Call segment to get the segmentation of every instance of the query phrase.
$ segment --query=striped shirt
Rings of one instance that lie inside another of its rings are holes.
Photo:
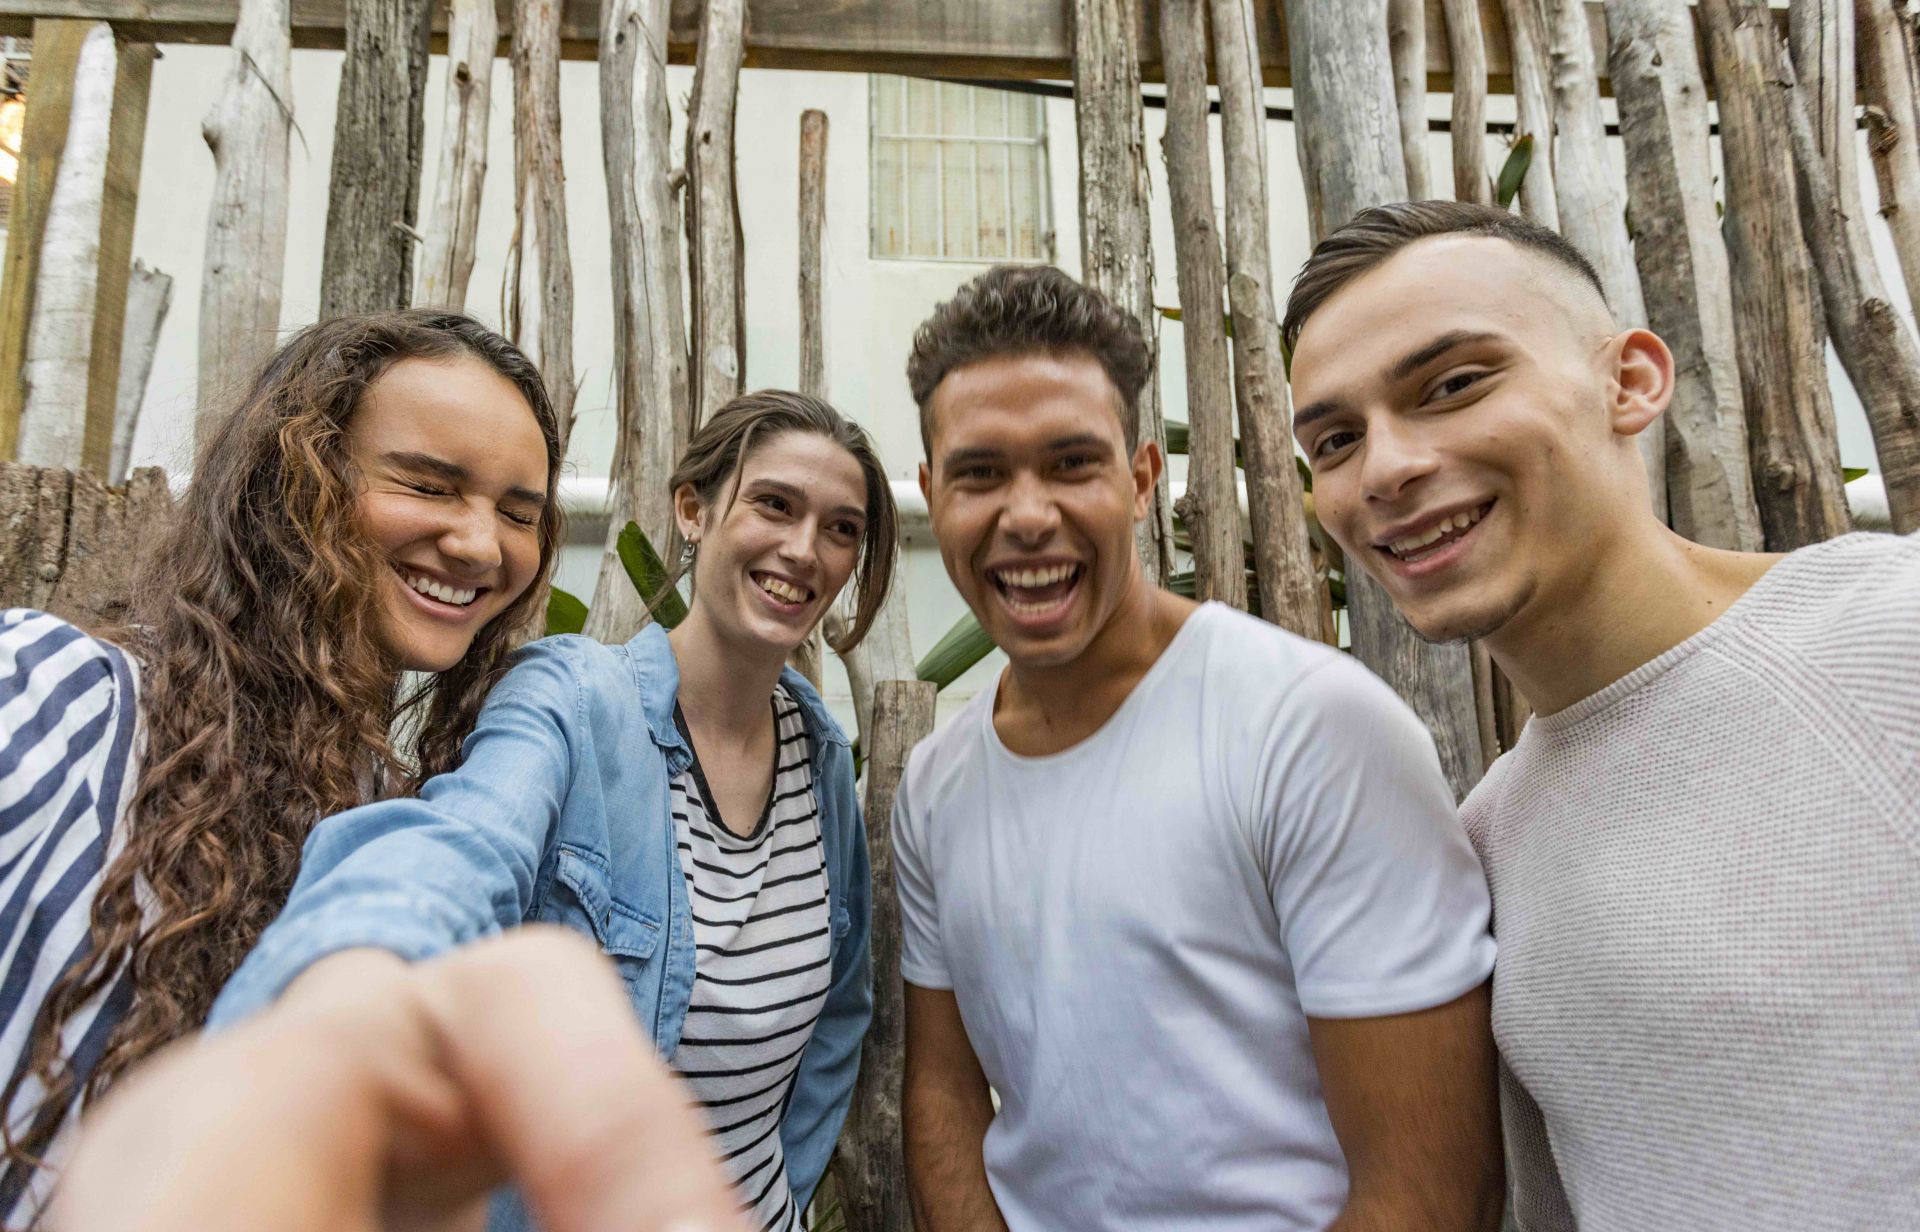
[[[671,783],[672,810],[682,865],[687,879],[696,946],[696,972],[682,1037],[671,1061],[713,1126],[715,1145],[753,1219],[768,1232],[795,1232],[802,1227],[788,1182],[779,1128],[796,1075],[831,982],[827,875],[812,777],[811,752],[798,704],[777,687],[775,770],[767,804],[752,831],[743,838],[720,823],[698,758]]]
[[[135,786],[141,744],[136,666],[125,652],[45,613],[18,609],[0,612],[0,1061],[10,1078],[25,1071],[33,1025],[55,980],[88,952],[90,912],[107,864],[118,848],[119,823]],[[124,971],[64,1024],[62,1043],[81,1083],[99,1061],[108,1036],[128,1010],[132,993],[131,977]],[[61,1118],[58,1135],[46,1155],[50,1168],[31,1169],[15,1164],[0,1170],[0,1225],[20,1227],[36,1216],[47,1200],[55,1171],[70,1143],[78,1100],[54,1114]],[[16,1136],[27,1131],[43,1092],[39,1081],[27,1078],[5,1115]]]

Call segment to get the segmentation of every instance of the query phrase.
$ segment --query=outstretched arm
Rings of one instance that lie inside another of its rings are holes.
[[[520,1185],[542,1227],[564,1232],[745,1232],[736,1199],[708,1149],[706,1132],[682,1088],[658,1060],[636,1024],[622,983],[589,942],[562,930],[532,927],[417,967],[383,964],[369,983],[305,982],[275,1008],[230,1033],[177,1045],[113,1090],[86,1126],[56,1199],[54,1222],[68,1232],[253,1232],[324,1232],[344,1228],[402,1227],[427,1232],[478,1227],[489,1189],[508,1179]]]

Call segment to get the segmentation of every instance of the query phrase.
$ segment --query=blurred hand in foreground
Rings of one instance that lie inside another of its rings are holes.
[[[110,1092],[87,1124],[55,1201],[52,1225],[64,1232],[443,1232],[484,1227],[486,1193],[505,1179],[520,1184],[540,1225],[551,1232],[747,1232],[737,1201],[709,1150],[706,1127],[639,1030],[620,980],[590,943],[562,930],[530,927],[415,967],[381,954],[334,967],[354,978],[300,982],[277,1007],[233,1031],[176,1046]]]

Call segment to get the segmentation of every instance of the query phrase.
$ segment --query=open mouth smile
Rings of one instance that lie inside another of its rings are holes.
[[[1493,507],[1493,500],[1481,505],[1443,517],[1415,531],[1372,545],[1379,551],[1404,565],[1416,565],[1439,558],[1468,536]]]
[[[987,575],[1010,611],[1021,617],[1043,617],[1055,614],[1069,602],[1086,568],[1076,562],[1034,566],[1008,566],[988,569]]]
[[[813,599],[815,593],[806,587],[769,573],[755,572],[749,574],[761,592],[781,610],[797,611]]]
[[[395,564],[393,568],[404,585],[417,596],[438,608],[459,611],[471,607],[489,588],[460,588],[449,586],[426,574]]]

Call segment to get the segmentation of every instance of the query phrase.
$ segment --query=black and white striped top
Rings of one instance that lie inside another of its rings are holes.
[[[31,1030],[53,982],[87,951],[91,907],[109,859],[118,849],[117,826],[134,790],[139,752],[138,689],[134,662],[122,651],[51,615],[14,608],[0,613],[0,1064],[9,1078],[26,1069]],[[64,1047],[81,1081],[91,1071],[131,1001],[131,978],[124,971],[64,1025]],[[0,1227],[24,1226],[44,1204],[70,1139],[78,1104],[56,1112],[62,1126],[40,1170],[14,1164],[0,1168]],[[43,1092],[40,1083],[28,1078],[5,1114],[15,1134],[26,1132]]]
[[[784,690],[777,687],[773,701],[776,718],[775,772],[767,804],[750,835],[739,837],[719,822],[698,758],[671,783],[672,810],[682,865],[687,878],[696,945],[696,971],[688,1012],[672,1066],[687,1081],[713,1128],[715,1145],[753,1219],[767,1232],[797,1232],[801,1225],[788,1182],[779,1127],[801,1060],[831,985],[828,882],[811,767],[811,751],[799,707]]]

